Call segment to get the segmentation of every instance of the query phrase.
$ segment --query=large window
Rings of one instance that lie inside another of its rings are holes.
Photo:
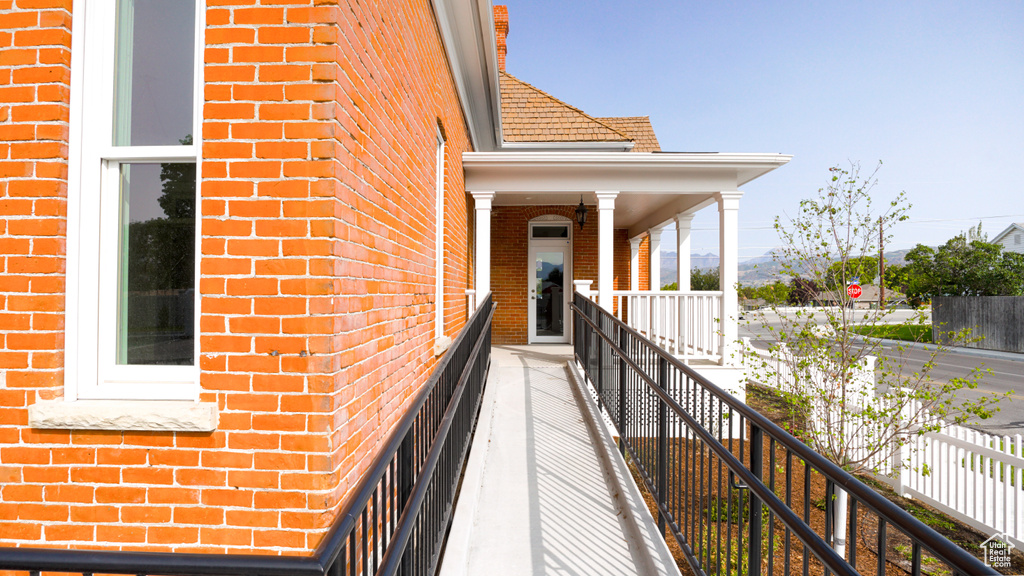
[[[76,0],[73,56],[72,147],[69,199],[67,390],[68,398],[123,399],[194,399],[198,398],[196,269],[198,236],[197,203],[200,92],[199,69],[201,10],[196,0]]]

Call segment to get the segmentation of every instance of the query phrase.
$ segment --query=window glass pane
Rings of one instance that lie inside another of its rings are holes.
[[[196,165],[192,163],[134,164],[121,164],[120,177],[121,221],[119,276],[117,354],[119,364],[191,365],[194,361],[195,276],[194,271],[196,209]]]
[[[115,67],[114,146],[174,145],[190,143],[193,124],[195,19],[195,0],[118,0],[117,47]]]
[[[534,226],[532,229],[532,238],[568,238],[568,227],[565,225],[555,225],[551,226]]]

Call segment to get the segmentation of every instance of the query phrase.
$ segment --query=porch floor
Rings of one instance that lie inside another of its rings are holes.
[[[609,444],[612,437],[595,422],[593,403],[583,397],[567,364],[572,358],[571,346],[494,346],[490,371],[478,424],[440,573],[444,576],[486,574],[490,575],[551,574],[578,576],[642,574],[679,574],[655,526],[625,468]]]

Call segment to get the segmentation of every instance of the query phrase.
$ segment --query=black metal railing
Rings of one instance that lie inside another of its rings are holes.
[[[618,431],[621,452],[626,455],[657,504],[658,526],[673,535],[695,574],[835,574],[840,575],[901,573],[921,574],[923,566],[931,573],[975,575],[998,573],[810,448],[578,293],[574,295],[575,356],[598,395],[600,404]],[[846,522],[836,522],[838,494],[849,494]],[[837,553],[845,539],[845,553]]]
[[[161,553],[10,548],[0,548],[0,570],[28,571],[33,576],[40,576],[41,571],[66,573],[201,576],[278,576],[433,575],[450,522],[459,479],[472,436],[490,363],[491,325],[495,306],[489,294],[452,344],[394,429],[362,478],[344,502],[330,530],[312,556],[221,555],[186,553]]]

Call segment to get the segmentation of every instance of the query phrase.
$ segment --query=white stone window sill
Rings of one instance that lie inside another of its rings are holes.
[[[218,422],[218,408],[216,403],[180,401],[81,400],[75,401],[53,400],[37,402],[29,407],[29,425],[34,428],[50,429],[103,430],[208,432],[215,430]]]
[[[433,351],[435,357],[442,355],[452,344],[452,339],[447,336],[443,336],[435,339]]]

